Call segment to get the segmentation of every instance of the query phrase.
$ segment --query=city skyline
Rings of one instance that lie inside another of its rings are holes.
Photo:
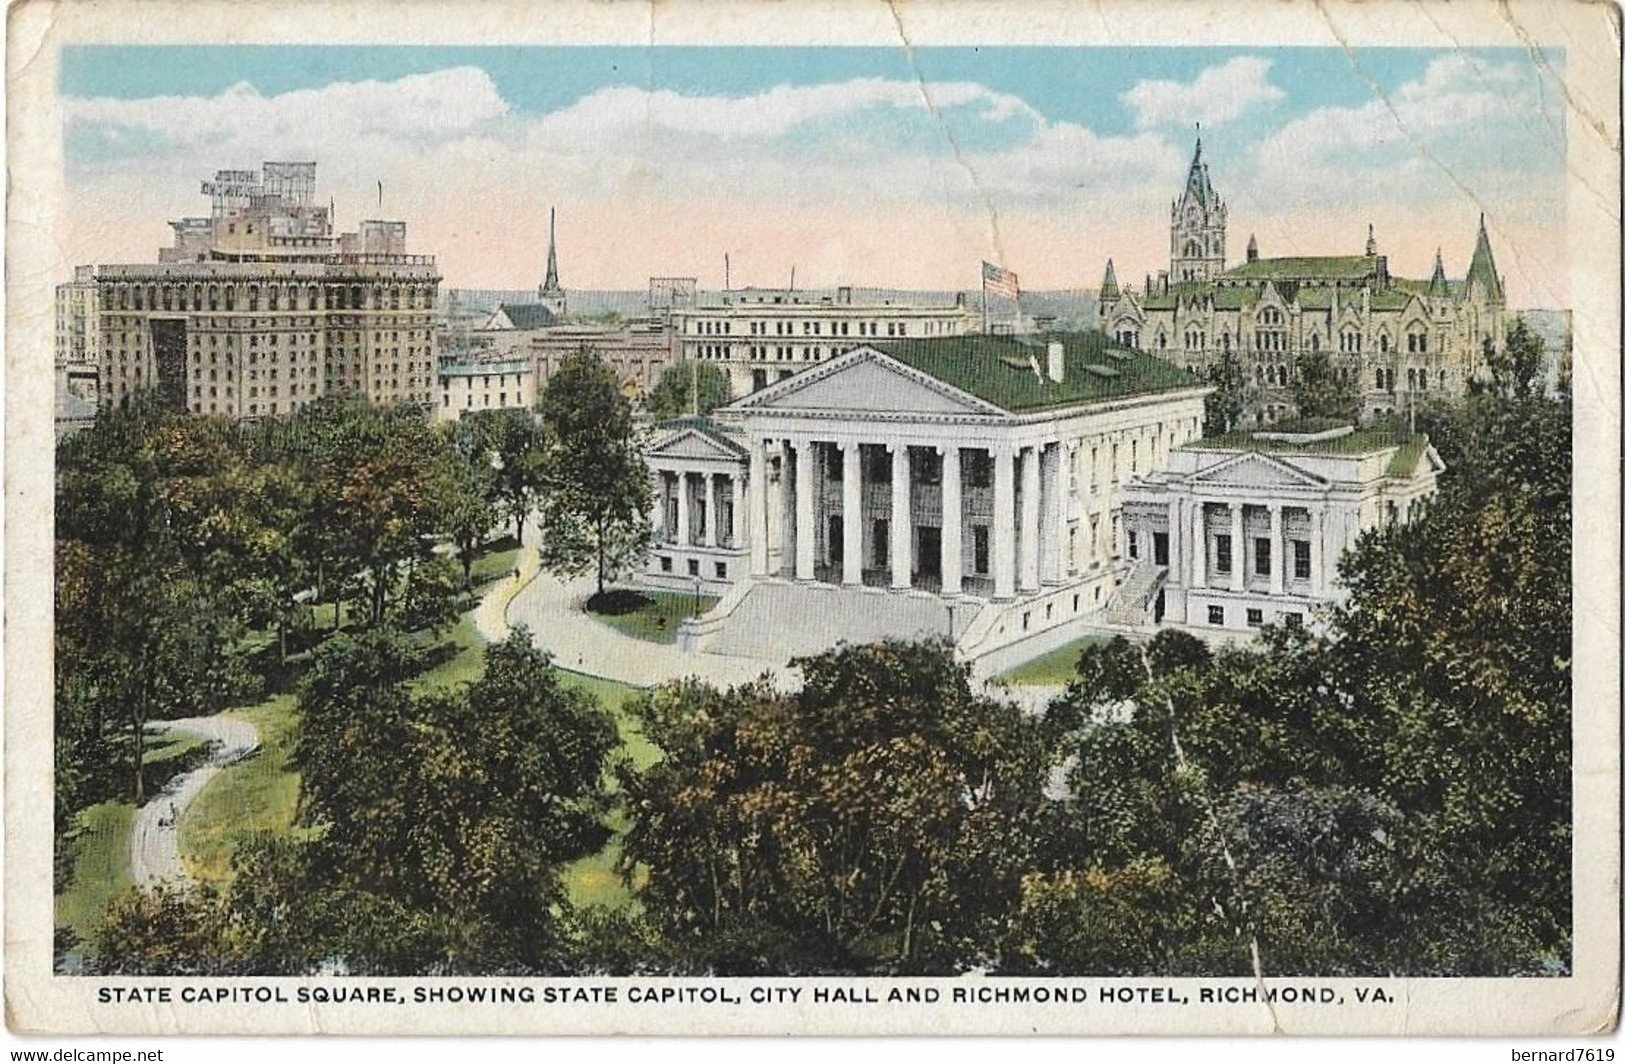
[[[1464,275],[1479,213],[1486,215],[1514,307],[1567,304],[1561,95],[1551,73],[1562,57],[1510,50],[1320,49],[933,49],[149,48],[67,48],[61,69],[67,190],[80,208],[66,226],[63,264],[149,261],[173,218],[198,212],[197,184],[220,166],[253,166],[268,158],[312,158],[344,224],[380,215],[409,222],[413,250],[437,255],[447,287],[531,288],[543,275],[548,207],[558,205],[561,279],[566,289],[639,289],[651,274],[698,275],[702,287],[721,288],[724,253],[730,254],[734,285],[782,286],[795,266],[799,284],[972,289],[979,259],[1002,262],[1030,289],[1093,288],[1109,255],[1127,284],[1167,266],[1166,206],[1179,189],[1198,121],[1215,184],[1232,205],[1233,247],[1255,232],[1264,255],[1358,253],[1371,223],[1395,274],[1426,277],[1438,249],[1451,276]],[[1510,130],[1489,147],[1473,141],[1484,122]]]

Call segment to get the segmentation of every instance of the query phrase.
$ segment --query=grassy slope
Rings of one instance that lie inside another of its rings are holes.
[[[107,801],[88,807],[79,813],[77,819],[81,832],[75,843],[77,850],[71,884],[55,901],[55,922],[58,927],[70,927],[80,939],[89,941],[110,899],[132,886],[129,869],[129,838],[135,807],[124,801]]]
[[[219,885],[230,880],[230,858],[240,838],[258,832],[280,833],[291,830],[298,793],[298,776],[287,766],[297,735],[294,697],[283,693],[254,706],[232,711],[232,715],[252,722],[259,731],[261,746],[254,754],[216,775],[200,792],[181,820],[178,845],[189,874],[199,881]]]
[[[1075,667],[1079,656],[1086,646],[1103,644],[1109,641],[1104,636],[1083,636],[1002,674],[998,678],[1009,684],[1017,686],[1064,686],[1075,678]]]
[[[593,612],[588,615],[597,622],[606,625],[627,636],[649,642],[670,644],[675,641],[679,625],[684,618],[706,612],[714,606],[718,600],[715,596],[695,596],[691,593],[663,591],[632,592],[640,602],[635,608],[621,612]]]

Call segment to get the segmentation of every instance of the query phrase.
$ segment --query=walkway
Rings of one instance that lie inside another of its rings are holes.
[[[135,885],[148,890],[163,883],[182,884],[188,879],[178,849],[178,821],[194,798],[217,773],[259,748],[258,732],[250,722],[218,713],[212,716],[150,722],[149,729],[175,731],[200,737],[209,742],[208,763],[169,782],[165,789],[135,812],[130,837],[130,872]]]
[[[584,609],[585,602],[597,589],[593,577],[565,580],[539,570],[535,547],[526,545],[520,552],[518,580],[509,575],[490,589],[476,612],[475,625],[485,639],[500,642],[514,626],[525,625],[536,645],[551,653],[558,667],[644,688],[693,675],[722,687],[743,684],[768,673],[793,684],[781,662],[682,651],[672,644],[661,644],[633,638],[593,619]]]

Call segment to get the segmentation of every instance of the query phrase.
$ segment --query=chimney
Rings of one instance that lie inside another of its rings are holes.
[[[1064,345],[1059,340],[1051,340],[1047,346],[1047,374],[1050,380],[1059,383],[1065,381],[1065,356]]]
[[[1169,288],[1169,272],[1161,269],[1158,273],[1158,289],[1159,293],[1164,295],[1168,294]]]

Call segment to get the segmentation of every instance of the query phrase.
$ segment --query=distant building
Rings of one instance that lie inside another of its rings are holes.
[[[94,408],[98,395],[98,361],[101,349],[100,332],[99,291],[93,266],[76,266],[73,281],[57,285],[55,293],[55,350],[54,367],[59,420],[70,413],[62,405],[68,396]]]
[[[211,197],[211,216],[174,221],[175,244],[160,251],[158,264],[103,265],[96,270],[100,318],[99,401],[116,404],[139,389],[156,387],[171,404],[195,413],[247,418],[290,413],[316,397],[348,392],[378,403],[407,402],[429,408],[437,402],[434,313],[440,276],[433,257],[405,253],[405,222],[368,220],[354,233],[334,235],[330,208],[314,204],[315,163],[266,162],[262,171],[220,171],[202,190]]]
[[[521,304],[499,303],[482,324],[483,330],[532,330],[550,327],[557,323],[557,316],[551,309],[539,303]]]
[[[482,361],[442,362],[438,371],[439,398],[435,416],[441,420],[457,420],[466,413],[496,409],[529,409],[534,406],[536,397],[533,367],[526,359],[504,361]]]
[[[979,327],[979,315],[970,311],[961,296],[944,303],[883,299],[855,300],[850,286],[829,291],[749,288],[700,295],[694,305],[674,307],[670,315],[677,336],[679,358],[715,363],[728,372],[735,395],[744,395],[855,348],[877,342],[966,335]]]
[[[1131,626],[1167,624],[1199,630],[1246,630],[1267,624],[1304,625],[1316,608],[1335,599],[1336,563],[1365,529],[1405,522],[1434,491],[1443,465],[1424,434],[1344,427],[1318,433],[1241,432],[1189,442],[1170,451],[1165,464],[1130,481],[1122,491],[1129,568],[1111,612],[1114,621]]]
[[[634,398],[646,395],[659,378],[664,369],[674,361],[674,335],[670,327],[657,320],[640,319],[612,324],[562,324],[529,332],[516,352],[522,351],[534,367],[537,394],[541,392],[566,357],[583,349],[593,351],[620,377],[626,394]]]
[[[499,301],[482,328],[489,330],[530,330],[548,327],[558,323],[566,317],[568,305],[567,297],[559,282],[555,228],[555,212],[550,209],[549,220],[549,240],[543,281],[536,290],[537,302],[522,302],[511,299]]]
[[[1504,292],[1482,216],[1465,278],[1448,278],[1439,253],[1429,280],[1394,278],[1371,230],[1362,255],[1261,258],[1256,240],[1249,240],[1244,263],[1226,266],[1227,206],[1212,187],[1198,140],[1185,187],[1171,209],[1169,268],[1137,290],[1120,283],[1112,261],[1107,262],[1098,302],[1100,327],[1116,340],[1204,374],[1229,354],[1238,362],[1245,381],[1245,414],[1250,423],[1265,424],[1295,416],[1291,387],[1303,354],[1324,351],[1334,369],[1354,386],[1368,415],[1388,414],[1436,396],[1458,396],[1483,368],[1483,344],[1503,344]]]

